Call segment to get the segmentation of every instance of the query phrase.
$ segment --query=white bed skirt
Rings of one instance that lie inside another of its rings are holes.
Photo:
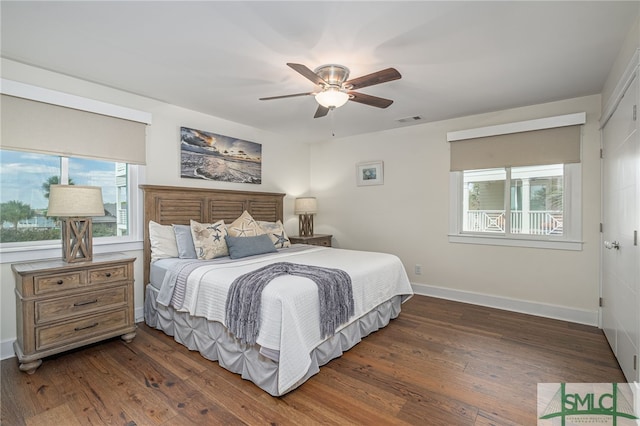
[[[241,375],[243,379],[249,380],[273,396],[281,396],[300,386],[310,377],[319,372],[319,367],[340,356],[359,342],[364,337],[377,330],[386,326],[390,321],[398,316],[401,310],[402,296],[397,296],[383,303],[316,347],[311,354],[312,363],[304,377],[294,385],[282,392],[278,393],[278,363],[260,354],[258,345],[250,346],[239,342],[221,323],[201,317],[195,317],[185,312],[177,312],[172,308],[157,304],[157,289],[147,284],[144,307],[144,314],[146,325],[161,330],[189,349],[199,351],[202,356],[213,361],[218,361],[219,365],[230,371]]]

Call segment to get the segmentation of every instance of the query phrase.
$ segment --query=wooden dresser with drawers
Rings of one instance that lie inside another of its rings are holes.
[[[62,260],[50,260],[12,264],[16,280],[16,313],[17,339],[14,343],[14,349],[20,363],[20,370],[33,374],[42,362],[42,358],[120,335],[125,342],[130,342],[136,335],[134,312],[134,259],[118,253],[94,255],[92,261],[68,263]]]

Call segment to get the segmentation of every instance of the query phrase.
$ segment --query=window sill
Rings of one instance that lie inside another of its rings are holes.
[[[62,257],[62,249],[60,244],[41,244],[43,245],[24,246],[0,249],[0,264],[47,259]],[[93,251],[95,254],[139,250],[143,250],[143,241],[135,240],[131,240],[115,242],[107,242],[99,243],[94,240],[93,245]]]
[[[537,248],[562,250],[581,251],[583,242],[579,241],[558,240],[517,238],[511,238],[503,236],[467,235],[453,235],[449,234],[449,242],[454,243],[474,244],[481,245],[508,246],[515,247]]]

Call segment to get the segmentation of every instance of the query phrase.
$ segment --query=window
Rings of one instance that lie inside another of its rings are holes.
[[[9,80],[3,78],[0,84],[2,144],[0,151],[0,203],[4,206],[0,223],[0,243],[1,263],[60,256],[60,232],[55,220],[46,216],[48,184],[60,183],[101,186],[105,205],[105,216],[93,220],[94,252],[142,250],[142,231],[139,225],[142,221],[139,181],[144,175],[146,136],[146,127],[153,120],[150,113]]]
[[[581,168],[579,164],[574,164],[516,167],[509,168],[474,170],[451,172],[450,188],[451,196],[449,241],[477,244],[508,245],[575,250],[581,250],[581,216],[579,208],[572,208],[581,205]]]
[[[450,188],[451,196],[449,241],[477,244],[506,245],[581,250],[581,190],[580,127],[575,125],[583,121],[585,117],[576,115],[556,117],[501,126],[448,133],[451,144],[451,159]],[[558,118],[564,123],[561,128],[554,128]],[[566,125],[567,117],[571,123]]]
[[[564,219],[563,198],[564,189],[563,182],[563,165],[549,165],[496,169],[463,171],[463,187],[462,232],[497,234],[504,234],[562,236]]]
[[[60,229],[56,227],[52,219],[46,217],[45,212],[47,205],[46,193],[44,186],[50,183],[57,183],[61,173],[60,158],[48,155],[25,153],[4,150],[0,150],[0,218],[2,225],[0,232],[0,242],[4,244],[17,242],[60,239]]]
[[[136,206],[138,202],[130,203],[131,197],[137,199],[137,171],[139,166],[118,162],[72,157],[67,157],[2,149],[0,153],[0,168],[1,172],[0,187],[0,246],[4,254],[8,250],[28,249],[34,246],[59,245],[61,236],[59,222],[47,216],[48,197],[50,184],[87,185],[102,187],[105,216],[93,218],[93,236],[95,245],[136,240],[137,228],[131,218],[136,217],[132,208]]]

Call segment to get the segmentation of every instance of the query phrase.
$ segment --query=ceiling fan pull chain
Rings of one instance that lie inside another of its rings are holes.
[[[334,133],[335,125],[335,117],[334,119],[335,113],[334,115],[335,108],[331,108],[330,111],[331,129],[332,138],[333,137],[335,137],[335,131]]]

